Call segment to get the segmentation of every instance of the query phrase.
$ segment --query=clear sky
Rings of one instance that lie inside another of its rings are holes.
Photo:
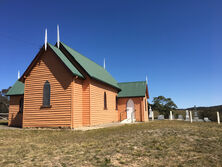
[[[222,1],[212,0],[127,0],[78,0],[68,1],[64,0],[42,1],[14,1],[0,0],[0,56],[1,60],[0,71],[0,89],[7,88],[12,85],[17,79],[17,71],[19,70],[23,73],[44,43],[44,29],[48,28],[48,41],[54,45],[56,41],[56,25],[60,24],[60,35],[61,41],[65,43],[102,66],[104,57],[106,60],[106,68],[118,82],[131,81],[138,81],[145,80],[146,74],[148,77],[148,84],[150,96],[150,103],[154,97],[161,95],[172,98],[179,107],[206,106],[222,104]]]

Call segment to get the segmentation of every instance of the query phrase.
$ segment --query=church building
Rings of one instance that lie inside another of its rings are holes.
[[[143,122],[148,120],[148,105],[147,100],[149,97],[147,83],[146,81],[136,82],[118,83],[104,68],[88,58],[82,55],[67,45],[58,40],[55,46],[47,42],[46,40],[44,45],[37,54],[22,76],[14,84],[7,94],[10,98],[8,122],[8,126],[25,127],[60,127],[75,128],[85,126],[91,126],[116,122],[121,122],[125,123],[139,121]]]

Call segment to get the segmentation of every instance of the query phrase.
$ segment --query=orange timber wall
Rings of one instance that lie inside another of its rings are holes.
[[[126,97],[127,98],[118,98],[118,121],[121,121],[127,118],[127,112],[126,114],[127,105],[127,101],[130,99],[132,99],[134,103],[134,107],[136,111],[135,110],[135,115],[136,121],[140,122],[146,121],[144,122],[148,121],[148,109],[147,111],[148,105],[145,111],[145,105],[146,97],[134,97],[130,98]]]
[[[90,85],[90,125],[107,124],[105,123],[117,122],[118,120],[118,112],[116,109],[116,102],[117,90],[111,87],[94,80],[91,80]],[[107,109],[104,109],[104,92],[106,92],[107,100]]]
[[[23,96],[24,95],[19,95],[17,96],[10,96],[9,114],[8,117],[8,124],[9,126],[22,127],[22,113],[19,112],[19,104],[20,100]]]
[[[118,120],[118,112],[115,107],[116,107],[116,98],[117,92],[116,90],[97,81],[91,80],[87,77],[84,81],[78,78],[75,78],[73,83],[73,87],[72,108],[73,115],[72,117],[73,121],[72,123],[72,127],[75,128],[83,126],[89,126],[108,123],[115,122],[119,121]],[[106,92],[107,96],[107,108],[108,109],[104,110],[104,92]]]
[[[23,125],[23,127],[71,127],[71,96],[73,76],[65,67],[55,54],[53,53],[50,49],[43,53],[40,59],[31,71],[27,77],[25,81],[24,100]],[[41,108],[43,99],[43,87],[46,80],[50,81],[51,90],[51,94],[50,101],[52,108]]]
[[[149,121],[148,115],[148,111],[149,105],[148,107],[147,97],[144,97],[143,100],[144,107],[146,105],[145,109],[144,110],[144,120],[145,122]]]
[[[90,123],[91,112],[90,114],[90,80],[91,79],[87,78],[83,81],[82,90],[82,110],[83,108],[82,113],[82,126],[88,126],[92,125]]]

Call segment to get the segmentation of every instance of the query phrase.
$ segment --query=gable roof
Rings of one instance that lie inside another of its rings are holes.
[[[82,78],[84,78],[84,77],[76,68],[68,59],[58,48],[48,43],[48,44],[50,47],[55,53],[59,58],[66,66],[73,74],[78,76]]]
[[[84,77],[76,68],[68,59],[58,48],[54,46],[49,43],[47,43],[47,45],[58,57],[64,64],[73,74],[78,76],[82,78],[84,78]],[[43,47],[42,47],[31,63],[23,74],[21,78],[18,80],[23,81],[24,77],[25,76],[29,73],[36,63],[37,61],[44,52],[45,52]]]
[[[147,94],[148,96],[148,93],[146,81],[140,81],[136,82],[126,82],[118,83],[119,86],[121,90],[118,94],[118,97],[143,97]]]
[[[23,95],[24,93],[24,83],[21,82],[17,80],[14,85],[10,88],[6,95],[6,96],[17,95]]]
[[[71,48],[65,44],[61,42],[60,42],[61,44],[69,53],[80,65],[88,74],[90,77],[103,82],[116,88],[120,89],[118,85],[116,80],[112,77],[110,73],[105,70],[104,68],[93,61],[84,56]]]

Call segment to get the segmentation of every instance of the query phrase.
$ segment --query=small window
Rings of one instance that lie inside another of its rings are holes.
[[[22,97],[19,102],[19,112],[22,113],[23,113],[23,101],[24,101]]]
[[[104,109],[107,109],[107,101],[106,92],[104,92]]]
[[[147,102],[145,100],[145,111],[147,111]]]
[[[118,110],[118,97],[116,95],[116,110]]]
[[[50,84],[47,80],[44,85],[43,92],[43,107],[49,107],[50,105]]]

